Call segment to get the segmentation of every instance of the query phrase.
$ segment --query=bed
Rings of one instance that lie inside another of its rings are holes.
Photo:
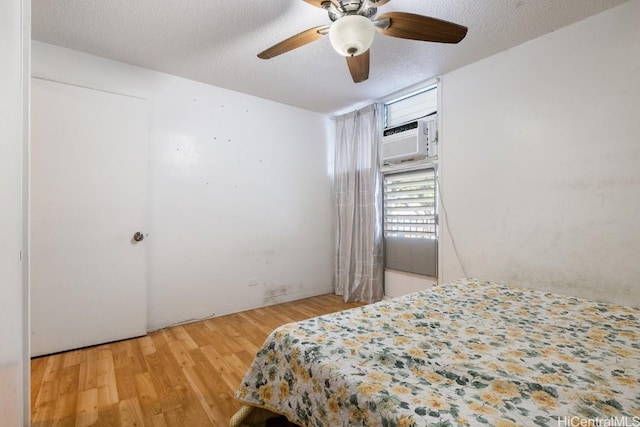
[[[273,331],[257,354],[235,396],[244,405],[230,424],[241,425],[250,418],[278,414],[301,426],[325,427],[350,425],[391,427],[495,425],[502,426],[640,425],[640,309],[632,308],[470,279],[452,282],[399,298],[285,325]],[[578,424],[598,420],[622,420],[628,424]]]

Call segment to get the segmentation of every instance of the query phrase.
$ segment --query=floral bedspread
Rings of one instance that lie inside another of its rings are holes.
[[[459,426],[480,425],[509,426],[640,425],[640,310],[626,307],[469,279],[450,283],[392,300],[285,325],[277,329],[268,337],[235,395],[243,403],[271,410],[302,426]],[[603,420],[621,420],[628,424],[578,424]]]

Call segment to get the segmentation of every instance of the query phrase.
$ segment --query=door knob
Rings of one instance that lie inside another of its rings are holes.
[[[142,241],[144,238],[144,234],[141,232],[136,232],[133,236],[133,240],[137,242]]]

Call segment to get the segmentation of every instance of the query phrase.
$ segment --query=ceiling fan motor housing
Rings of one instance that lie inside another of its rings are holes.
[[[376,2],[367,1],[359,0],[361,1],[353,0],[337,0],[335,1],[326,1],[322,2],[322,6],[328,13],[329,17],[332,22],[348,15],[361,15],[370,19],[374,17],[377,11]]]

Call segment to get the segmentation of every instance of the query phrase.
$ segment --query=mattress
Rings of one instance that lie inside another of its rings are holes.
[[[640,310],[632,308],[471,279],[452,282],[395,299],[285,325],[273,331],[257,354],[235,396],[242,404],[282,414],[297,425],[322,427],[356,425],[391,427],[495,425],[500,426],[555,426],[609,419],[640,426]]]

